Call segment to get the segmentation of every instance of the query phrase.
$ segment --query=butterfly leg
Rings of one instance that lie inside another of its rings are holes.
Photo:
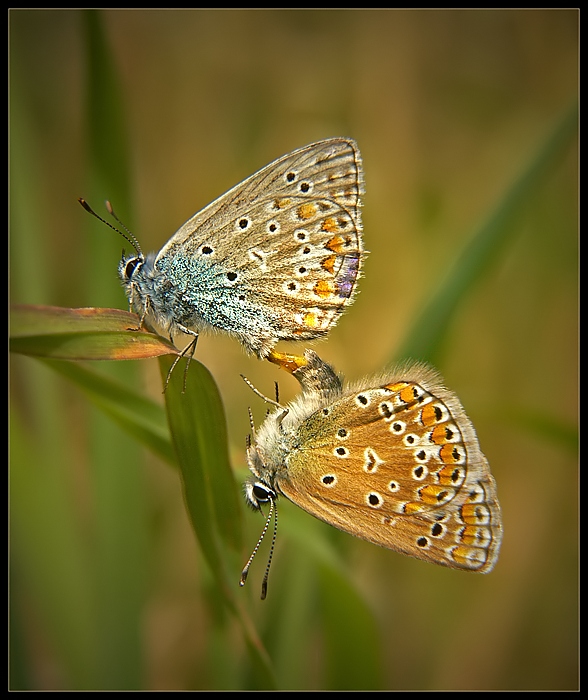
[[[148,295],[143,303],[143,307],[138,326],[128,328],[128,330],[139,332],[145,327],[145,322],[149,309],[151,306],[151,299]],[[134,287],[129,298],[129,312],[133,312],[134,308],[134,304],[133,300],[134,294]]]
[[[151,305],[151,297],[147,296],[143,307],[143,311],[140,318],[139,326],[139,330],[143,328],[148,311],[148,309]]]
[[[187,361],[184,373],[184,380],[182,393],[186,393],[187,375],[190,363],[195,351],[199,335],[198,333],[179,324],[177,324],[177,328],[184,333],[192,337],[192,339],[175,359],[171,366],[167,376],[163,392],[164,394],[167,389],[171,375],[175,367],[182,357],[187,357]]]

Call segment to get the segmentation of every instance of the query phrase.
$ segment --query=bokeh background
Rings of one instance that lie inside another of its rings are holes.
[[[574,10],[154,10],[13,10],[9,12],[10,124],[10,302],[16,303],[127,308],[116,274],[122,239],[84,212],[75,200],[82,195],[99,211],[107,198],[147,250],[158,249],[189,216],[230,187],[284,152],[336,134],[355,137],[363,155],[366,180],[363,215],[367,258],[357,300],[318,351],[350,379],[377,372],[392,362],[461,250],[492,215],[578,97],[578,12]],[[505,532],[500,561],[492,574],[478,577],[424,564],[326,529],[362,602],[376,642],[367,663],[346,636],[346,608],[339,609],[340,631],[336,645],[321,626],[325,605],[337,606],[338,595],[317,596],[317,569],[295,535],[324,526],[285,503],[267,602],[257,600],[264,553],[242,592],[269,650],[280,689],[495,690],[572,690],[578,686],[578,224],[577,141],[572,137],[519,213],[513,226],[461,303],[435,361],[471,417],[498,484]],[[254,687],[240,630],[219,605],[184,509],[179,475],[120,432],[74,387],[31,358],[11,356],[10,533],[11,688],[47,689],[241,689]],[[203,335],[196,354],[217,380],[225,406],[233,467],[239,480],[244,477],[249,404],[260,421],[265,410],[239,377],[242,372],[268,395],[279,379],[282,401],[296,395],[297,383],[277,368],[247,357],[234,340]],[[103,364],[160,402],[161,388],[156,361]],[[97,153],[89,135],[118,113],[127,127],[122,137],[114,130],[108,153]],[[100,62],[120,87],[102,93],[89,50],[99,33],[108,48]],[[346,681],[333,672],[332,654],[346,655],[347,667],[373,665],[373,678]],[[261,518],[248,513],[246,558],[261,529]]]

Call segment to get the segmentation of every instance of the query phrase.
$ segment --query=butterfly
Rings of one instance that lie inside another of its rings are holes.
[[[360,210],[364,184],[361,156],[354,140],[345,138],[332,138],[308,145],[279,158],[231,189],[186,221],[158,253],[144,254],[134,236],[121,233],[136,249],[132,255],[124,255],[117,269],[131,306],[140,315],[141,323],[159,326],[173,339],[179,332],[191,336],[191,353],[201,330],[223,331],[239,340],[247,351],[261,359],[268,356],[278,341],[312,340],[325,335],[353,300],[364,254]],[[82,206],[94,214],[83,199]]]
[[[447,567],[483,573],[491,571],[497,560],[502,537],[502,523],[495,482],[478,442],[477,435],[457,396],[446,388],[436,371],[416,362],[347,387],[331,367],[310,349],[301,357],[279,354],[274,360],[299,380],[303,392],[286,407],[267,399],[276,406],[256,432],[252,425],[253,437],[246,454],[251,475],[245,484],[245,498],[254,511],[269,503],[270,509],[264,530],[242,574],[241,585],[245,583],[250,565],[269,524],[279,496],[284,496],[309,513],[343,531],[383,547]],[[262,599],[266,593],[269,562],[262,588]]]

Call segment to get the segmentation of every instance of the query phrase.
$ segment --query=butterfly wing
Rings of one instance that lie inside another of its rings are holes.
[[[363,193],[363,172],[359,151],[353,139],[334,138],[309,145],[273,162],[224,194],[186,222],[161,250],[154,264],[173,287],[182,287],[182,301],[197,310],[196,314],[207,324],[238,335],[249,349],[259,355],[266,355],[277,340],[311,339],[325,334],[353,298],[363,251],[359,196]]]
[[[490,572],[497,559],[502,533],[501,518],[494,482],[486,459],[480,450],[476,434],[457,397],[442,386],[437,376],[421,367],[397,377],[388,378],[371,388],[353,392],[315,413],[301,424],[297,436],[298,449],[293,450],[288,461],[286,475],[277,484],[285,496],[315,516],[349,533],[385,547],[432,562],[455,568],[483,572]]]

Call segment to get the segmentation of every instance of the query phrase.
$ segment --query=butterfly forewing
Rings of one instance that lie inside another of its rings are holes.
[[[287,476],[279,485],[285,495],[312,514],[350,533],[385,547],[448,566],[478,571],[489,571],[495,563],[501,536],[500,515],[493,482],[486,459],[480,451],[475,433],[457,398],[450,392],[440,387],[433,377],[421,371],[415,380],[392,380],[373,388],[354,392],[319,410],[300,425],[297,434],[298,447],[289,454]]]
[[[291,211],[292,205],[321,199],[332,201],[350,214],[358,226],[360,198],[364,190],[362,164],[357,146],[353,140],[335,138],[309,145],[284,156],[269,164],[222,195],[196,214],[183,225],[161,250],[158,257],[168,254],[179,246],[193,247],[205,243],[212,245],[225,242],[227,234],[233,235],[232,227],[250,243],[265,237],[263,225],[274,211]],[[249,217],[253,220],[248,228],[240,221]]]

